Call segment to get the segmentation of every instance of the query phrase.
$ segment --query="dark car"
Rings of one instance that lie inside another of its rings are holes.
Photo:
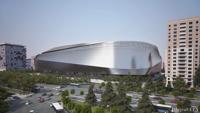
[[[48,94],[48,98],[49,97],[53,96],[53,93],[49,93],[51,94]]]
[[[42,96],[46,96],[48,94],[44,93],[43,92]]]

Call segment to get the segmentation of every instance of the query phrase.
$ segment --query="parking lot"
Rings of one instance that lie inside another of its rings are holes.
[[[35,93],[30,96],[30,95],[23,98],[16,99],[12,99],[10,102],[11,107],[9,112],[7,113],[30,113],[32,109],[35,113],[55,113],[55,112],[50,106],[50,104],[56,102],[60,101],[60,96],[59,96],[62,91],[68,89],[70,94],[70,90],[73,89],[75,89],[75,94],[73,95],[80,95],[80,91],[84,91],[85,95],[86,94],[88,89],[88,85],[75,86],[71,85],[67,85],[66,87],[61,88],[60,89],[58,85],[53,85],[40,84],[36,85],[38,86],[40,90],[39,89],[38,93]]]

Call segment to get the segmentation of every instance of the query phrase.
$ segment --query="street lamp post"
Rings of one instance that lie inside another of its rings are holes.
[[[107,105],[107,108],[109,108],[109,112],[111,113],[111,106],[109,105]]]

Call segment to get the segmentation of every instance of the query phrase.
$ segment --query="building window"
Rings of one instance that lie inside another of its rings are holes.
[[[185,47],[185,45],[181,45],[178,47]]]
[[[180,27],[180,29],[185,29],[187,27]]]
[[[180,23],[180,25],[185,25],[187,23]]]
[[[180,34],[180,36],[185,36],[185,34]]]
[[[200,22],[196,21],[196,25],[197,24]]]
[[[192,24],[192,22],[189,22],[189,24]]]

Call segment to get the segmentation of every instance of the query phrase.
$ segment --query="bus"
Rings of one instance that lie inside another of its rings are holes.
[[[159,113],[172,113],[173,111],[172,106],[171,105],[157,104],[153,104],[156,109]]]
[[[64,110],[63,106],[62,106],[57,102],[55,103],[51,103],[50,105],[54,110],[56,113],[65,113]]]

